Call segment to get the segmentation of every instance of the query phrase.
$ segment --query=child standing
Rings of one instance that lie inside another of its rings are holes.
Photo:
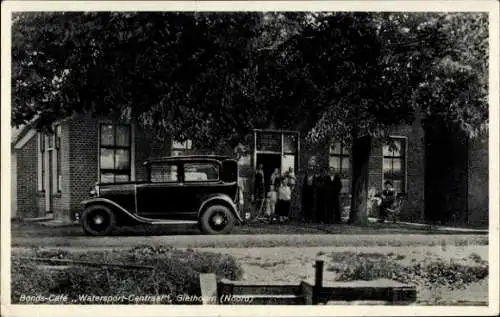
[[[269,207],[269,211],[267,216],[270,218],[272,218],[275,216],[277,201],[278,194],[277,193],[274,185],[270,185],[270,190],[268,194]]]
[[[288,179],[284,177],[279,188],[277,215],[278,214],[280,223],[281,222],[285,222],[288,217],[290,207],[291,195],[291,191],[290,187],[288,183]]]
[[[395,191],[393,187],[393,185],[391,181],[387,180],[384,184],[385,188],[382,192],[382,202],[380,208],[380,213],[379,222],[385,222],[388,212],[387,208],[391,208],[395,201]]]

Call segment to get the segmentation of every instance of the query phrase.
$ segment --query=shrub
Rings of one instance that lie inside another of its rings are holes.
[[[231,256],[205,252],[196,252],[192,250],[183,251],[170,248],[145,246],[119,252],[107,251],[97,252],[75,253],[52,251],[34,250],[31,256],[38,257],[67,259],[102,263],[131,264],[145,266],[152,266],[154,270],[145,270],[118,268],[96,268],[85,266],[73,266],[63,270],[59,269],[49,269],[27,262],[22,263],[18,257],[13,256],[12,263],[12,303],[18,302],[21,295],[34,295],[65,294],[72,300],[79,302],[79,296],[83,294],[92,296],[151,295],[170,295],[170,299],[175,300],[176,296],[183,294],[200,296],[199,273],[215,273],[218,278],[226,278],[234,280],[241,278],[242,272],[241,268]],[[109,302],[111,303],[126,304],[122,298],[120,302]]]
[[[358,280],[390,279],[405,283],[412,283],[427,287],[446,286],[452,289],[462,288],[471,283],[485,279],[488,275],[488,266],[487,262],[481,262],[473,266],[466,265],[459,263],[437,259],[427,260],[421,263],[416,263],[412,261],[410,265],[406,266],[398,263],[386,255],[378,253],[367,253],[341,252],[334,253],[330,256],[335,263],[328,266],[327,270],[338,273],[336,279],[341,281]]]

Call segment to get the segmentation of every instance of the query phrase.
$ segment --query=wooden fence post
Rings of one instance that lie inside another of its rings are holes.
[[[213,304],[218,304],[217,282],[215,274],[211,273],[203,274],[203,273],[199,275],[201,292],[202,300],[202,305]]]
[[[320,299],[320,295],[323,284],[323,267],[324,261],[322,260],[316,260],[315,265],[315,283],[313,287],[313,294],[312,299],[313,297],[312,303],[313,305],[317,305]]]

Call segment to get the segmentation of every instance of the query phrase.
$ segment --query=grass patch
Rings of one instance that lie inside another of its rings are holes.
[[[416,263],[412,261],[407,265],[403,265],[395,261],[403,259],[399,256],[392,258],[387,255],[379,253],[367,253],[340,252],[329,255],[333,262],[327,268],[327,270],[337,273],[336,279],[340,281],[363,280],[388,279],[395,280],[404,283],[409,283],[428,288],[432,288],[440,286],[445,286],[451,289],[461,289],[474,282],[478,282],[488,277],[488,264],[484,261],[472,266],[459,263],[452,261],[446,261],[439,259],[427,259],[422,262]]]
[[[150,295],[170,295],[170,298],[164,298],[163,304],[176,303],[176,296],[184,294],[200,296],[199,273],[215,273],[218,278],[224,278],[236,280],[242,277],[242,269],[231,256],[227,255],[189,250],[183,251],[170,248],[143,246],[119,252],[107,251],[100,251],[80,253],[72,253],[53,250],[49,251],[36,249],[21,255],[25,257],[37,257],[97,262],[105,264],[130,264],[146,266],[152,266],[154,270],[140,270],[116,268],[96,268],[81,266],[62,269],[51,269],[25,260],[21,261],[19,254],[12,254],[12,303],[19,303],[21,295],[41,295],[47,297],[52,294],[67,294],[71,304],[77,304],[82,303],[79,296],[83,294],[93,296],[127,296],[131,294]],[[127,299],[120,298],[108,304],[128,304]]]

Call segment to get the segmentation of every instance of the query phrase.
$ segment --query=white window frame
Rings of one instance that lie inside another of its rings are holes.
[[[341,177],[342,182],[343,181],[347,180],[349,184],[346,191],[345,192],[341,192],[341,194],[346,195],[347,195],[351,194],[352,178],[352,165],[351,150],[348,151],[347,155],[344,150],[346,146],[339,142],[330,142],[330,144],[328,148],[328,166],[329,170],[331,168],[330,163],[330,158],[332,157],[336,157],[340,158],[340,164],[342,168],[342,165],[343,159],[346,158],[349,160],[349,169],[347,177]],[[341,147],[340,153],[332,153],[332,145],[339,146]],[[345,187],[344,188],[343,184],[342,185],[343,190]]]
[[[45,164],[45,148],[43,152],[42,151],[42,142],[45,142],[43,133],[39,132],[37,134],[37,188],[39,192],[44,192],[46,183],[44,178]]]
[[[121,122],[117,122],[110,120],[98,120],[97,125],[97,181],[100,182],[101,180],[100,154],[101,146],[101,127],[103,124],[120,125],[118,124],[125,125],[130,125],[130,152],[131,150],[130,157],[130,181],[136,181],[135,164],[135,128],[136,130],[135,124],[131,123]]]
[[[408,189],[408,177],[407,173],[408,159],[408,138],[407,136],[399,135],[389,135],[390,140],[391,139],[403,139],[404,141],[404,192],[407,193]],[[383,161],[385,157],[383,151],[383,147],[382,145],[381,154],[382,163],[381,172],[382,175],[381,180],[381,188],[384,188],[384,182],[385,182],[384,178]]]
[[[299,171],[300,167],[300,132],[295,130],[287,130],[265,129],[253,129],[253,170],[255,171],[257,168],[257,158],[258,154],[279,154],[281,158],[281,169],[280,174],[287,172],[283,168],[283,159],[285,155],[292,155],[295,157],[294,172],[296,175]],[[280,150],[278,151],[258,150],[257,137],[258,133],[263,134],[261,133],[280,134]],[[296,153],[288,152],[284,151],[284,136],[287,134],[294,134],[297,139],[297,146]]]
[[[171,142],[171,150],[170,152],[171,156],[179,156],[179,155],[174,155],[174,152],[181,152],[181,154],[180,155],[185,155],[187,151],[193,150],[192,149],[192,140],[188,139],[185,141],[181,142],[173,140]]]

